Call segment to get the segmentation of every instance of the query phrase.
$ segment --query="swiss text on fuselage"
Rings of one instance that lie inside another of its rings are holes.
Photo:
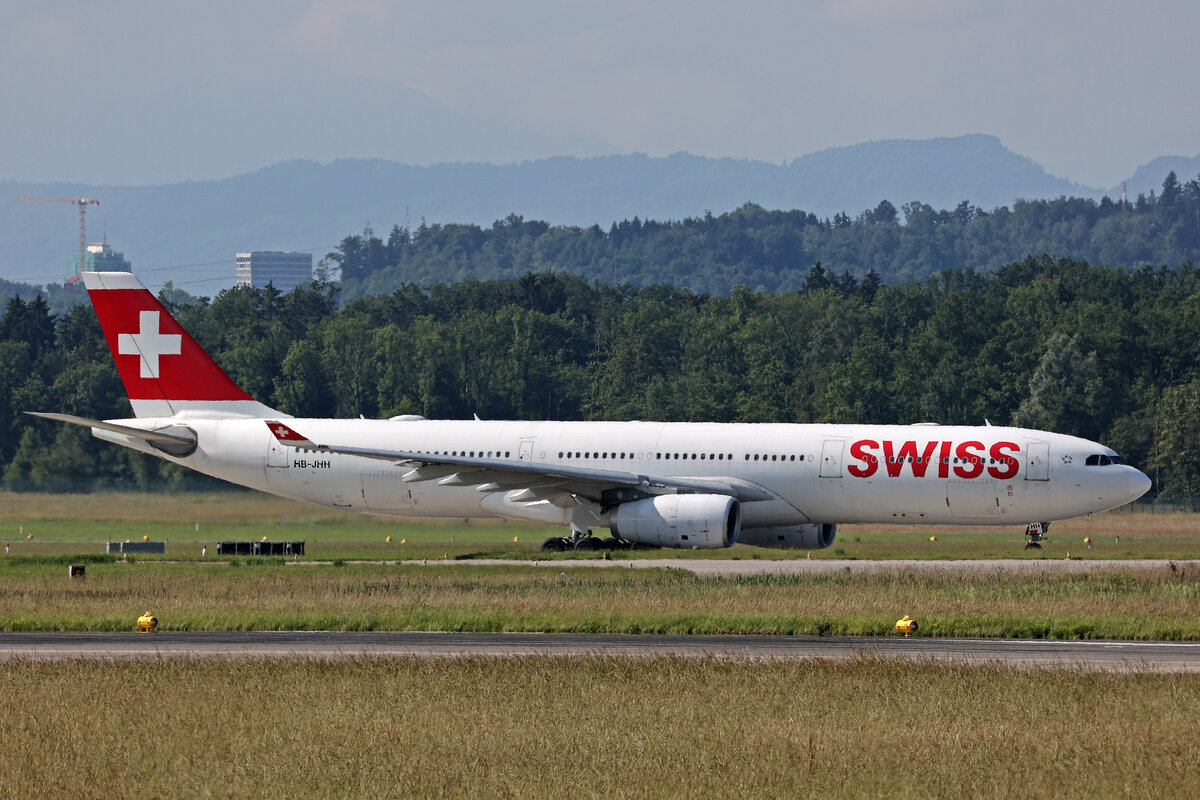
[[[885,470],[879,477],[927,477],[973,479],[986,474],[992,478],[1002,480],[1014,477],[1019,469],[1019,446],[1014,442],[1000,441],[988,446],[979,441],[932,441],[919,443],[915,441],[894,442],[864,439],[853,442],[849,450],[854,462],[848,465],[847,470],[853,477],[868,478],[878,474],[881,463]]]

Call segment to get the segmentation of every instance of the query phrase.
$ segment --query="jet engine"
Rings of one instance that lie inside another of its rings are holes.
[[[809,523],[801,525],[742,529],[739,541],[746,544],[765,547],[809,549],[822,549],[831,546],[836,536],[837,525],[832,523]]]
[[[627,541],[665,547],[688,548],[710,548],[729,547],[737,541],[741,523],[741,509],[737,500],[729,496],[702,494],[683,494],[655,496],[618,505],[610,514],[609,525],[613,535]]]

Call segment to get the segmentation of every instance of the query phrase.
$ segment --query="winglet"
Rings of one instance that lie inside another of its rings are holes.
[[[275,420],[268,420],[266,423],[271,432],[279,442],[290,446],[318,450],[323,449],[322,446],[316,444],[310,440],[283,423]]]

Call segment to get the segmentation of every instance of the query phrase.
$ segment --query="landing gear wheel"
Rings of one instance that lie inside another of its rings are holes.
[[[1025,549],[1041,549],[1041,542],[1045,540],[1050,523],[1046,522],[1035,522],[1028,524],[1025,532],[1026,542]]]
[[[595,537],[589,536],[577,540],[574,545],[574,550],[589,551],[599,550],[602,545],[601,540]]]
[[[544,551],[561,552],[567,549],[567,541],[561,537],[551,537],[544,541],[541,548]]]

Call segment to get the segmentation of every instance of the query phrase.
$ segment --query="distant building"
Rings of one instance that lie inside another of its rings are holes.
[[[313,263],[311,253],[267,251],[237,252],[236,270],[237,286],[263,288],[269,283],[282,292],[288,292],[299,284],[311,279]]]
[[[82,271],[131,271],[131,265],[121,252],[115,251],[107,242],[88,244],[84,256],[84,263],[80,265],[80,257],[77,253],[71,262],[75,277]]]

